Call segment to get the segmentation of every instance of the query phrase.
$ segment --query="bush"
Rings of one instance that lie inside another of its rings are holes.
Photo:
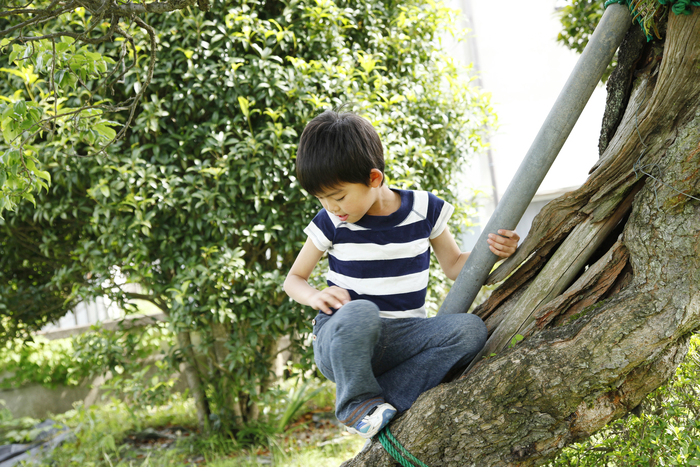
[[[2,389],[19,388],[31,384],[39,384],[50,389],[62,386],[77,386],[109,372],[111,376],[102,387],[107,396],[117,396],[134,405],[136,410],[164,403],[172,396],[172,389],[178,376],[167,361],[173,357],[169,353],[175,342],[173,334],[162,323],[149,326],[111,331],[94,325],[89,332],[68,338],[50,341],[38,336],[31,341],[9,341],[0,351],[0,372],[3,376],[0,385]]]
[[[36,326],[48,319],[39,303],[48,301],[57,307],[50,320],[78,299],[105,294],[122,304],[133,298],[147,299],[164,311],[180,345],[172,363],[186,363],[203,424],[211,417],[229,426],[257,419],[257,402],[272,383],[271,369],[282,336],[291,336],[292,349],[307,355],[304,338],[310,329],[311,310],[302,310],[288,299],[280,286],[304,239],[303,230],[319,207],[300,189],[293,172],[297,140],[305,124],[324,109],[355,101],[357,111],[374,122],[386,146],[387,178],[395,186],[434,191],[458,207],[451,228],[459,232],[465,224],[468,205],[459,201],[455,178],[472,153],[482,148],[482,136],[493,119],[487,98],[469,85],[470,77],[445,54],[437,35],[452,27],[453,12],[433,1],[348,0],[216,1],[210,13],[187,11],[145,18],[158,32],[158,64],[134,125],[124,139],[96,158],[65,157],[72,150],[59,141],[47,141],[41,148],[41,162],[51,174],[52,187],[37,196],[36,207],[23,205],[0,226],[0,313],[21,317]],[[140,85],[145,69],[139,65],[126,75],[124,93]],[[146,289],[144,294],[126,293],[119,282],[121,277]],[[434,276],[429,303],[435,303],[445,278]],[[150,48],[147,39],[135,33],[138,49]],[[3,93],[21,91],[15,80]]]
[[[623,418],[613,422],[584,442],[574,444],[564,450],[550,466],[565,466],[596,467],[602,465],[613,467],[622,467],[640,465],[672,465],[685,466],[700,465],[700,383],[700,354],[698,350],[700,343],[700,336],[696,335],[692,338],[689,353],[677,370],[673,380],[651,393],[641,404],[639,415],[628,414]]]

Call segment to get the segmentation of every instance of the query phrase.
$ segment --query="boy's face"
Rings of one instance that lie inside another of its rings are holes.
[[[343,182],[315,196],[326,210],[333,215],[337,216],[341,221],[352,223],[359,221],[362,217],[370,212],[377,201],[378,193],[377,188],[381,186],[383,178],[383,174],[378,169],[373,169],[369,182],[369,186],[361,183],[349,183]]]

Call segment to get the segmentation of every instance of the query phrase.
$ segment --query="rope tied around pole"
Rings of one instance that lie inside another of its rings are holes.
[[[696,0],[657,0],[663,5],[671,5],[672,12],[678,15],[682,14],[687,15],[691,14],[691,6],[700,6],[700,1]]]
[[[633,16],[633,20],[638,23],[644,32],[648,41],[654,40],[654,36],[659,39],[661,38],[658,30],[656,26],[656,20],[665,14],[664,7],[668,6],[677,15],[688,15],[692,13],[692,6],[700,6],[700,0],[607,0],[604,4],[605,8],[613,4],[619,4],[628,6]]]
[[[414,456],[403,446],[400,443],[391,433],[387,424],[387,426],[378,434],[378,439],[386,451],[398,462],[405,467],[429,467]]]

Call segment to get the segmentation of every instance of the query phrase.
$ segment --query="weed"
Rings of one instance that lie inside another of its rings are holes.
[[[279,383],[277,400],[267,406],[260,421],[238,429],[235,433],[217,432],[202,434],[196,432],[197,423],[192,399],[176,395],[169,405],[132,409],[123,402],[113,399],[104,405],[87,408],[79,406],[67,413],[53,418],[69,426],[75,434],[75,438],[57,447],[45,460],[45,464],[57,466],[84,465],[94,467],[152,467],[204,465],[217,467],[232,466],[271,466],[282,467],[338,465],[354,455],[364,444],[364,439],[347,435],[327,411],[332,410],[334,390],[332,385],[307,375],[297,374],[293,378]],[[138,442],[149,434],[153,435],[148,442]],[[164,432],[173,433],[177,430],[180,435],[167,437]]]
[[[508,347],[511,348],[515,347],[516,346],[518,342],[522,341],[524,338],[524,336],[519,334],[516,334],[511,340]]]
[[[603,465],[611,467],[619,467],[649,465],[700,465],[700,399],[698,398],[700,374],[700,335],[692,337],[689,353],[676,372],[675,378],[649,395],[634,413],[613,422],[588,439],[568,447],[548,466],[553,467],[575,465],[581,467],[593,467]]]

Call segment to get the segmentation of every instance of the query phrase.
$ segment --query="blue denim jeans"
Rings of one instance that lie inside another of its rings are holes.
[[[313,343],[315,361],[322,374],[336,384],[336,416],[341,423],[350,427],[367,414],[371,408],[386,401],[402,412],[408,409],[421,393],[439,384],[449,371],[455,366],[468,364],[486,343],[487,330],[482,320],[474,314],[455,314],[430,318],[385,319],[379,317],[379,308],[368,300],[353,300],[331,315],[319,313],[314,320]]]

